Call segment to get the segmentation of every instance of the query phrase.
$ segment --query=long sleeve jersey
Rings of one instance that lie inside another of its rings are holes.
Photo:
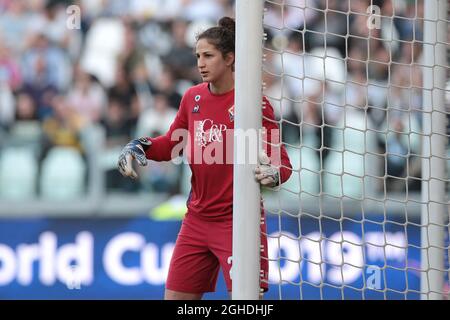
[[[188,212],[204,218],[213,220],[228,219],[232,217],[233,192],[233,163],[234,125],[234,90],[221,94],[214,94],[210,91],[207,83],[202,83],[187,90],[183,97],[177,114],[167,133],[161,136],[153,138],[148,138],[152,143],[146,152],[146,158],[157,161],[168,161],[177,157],[184,151],[192,172],[191,185],[191,190],[187,203]],[[280,144],[280,136],[277,123],[274,118],[273,108],[265,97],[262,104],[263,112],[263,127],[266,131],[263,135],[263,146],[273,165],[279,169],[281,184],[290,177],[292,168],[284,145]]]

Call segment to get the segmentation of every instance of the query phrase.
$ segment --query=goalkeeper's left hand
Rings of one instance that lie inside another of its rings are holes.
[[[279,173],[278,169],[270,164],[270,160],[265,152],[260,152],[259,158],[260,164],[256,167],[254,171],[256,180],[263,186],[268,187],[273,187],[279,185]]]

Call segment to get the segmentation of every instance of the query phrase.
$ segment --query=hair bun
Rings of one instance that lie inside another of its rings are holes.
[[[219,20],[218,25],[220,27],[222,27],[234,33],[235,33],[235,20],[229,17],[224,17]]]

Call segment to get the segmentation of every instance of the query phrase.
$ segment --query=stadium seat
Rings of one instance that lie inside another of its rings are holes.
[[[3,149],[0,155],[0,198],[11,200],[26,200],[34,197],[36,193],[36,184],[38,169],[37,161],[34,153],[31,148],[23,147],[8,147]]]
[[[42,167],[40,183],[41,197],[52,200],[62,200],[73,199],[82,196],[85,190],[86,165],[80,153],[76,149],[61,147],[54,147],[49,152],[42,164]]]

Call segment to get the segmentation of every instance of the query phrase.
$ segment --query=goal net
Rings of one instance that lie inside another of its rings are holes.
[[[278,299],[448,299],[449,250],[448,235],[450,149],[448,145],[448,129],[450,85],[448,63],[448,14],[446,0],[392,0],[388,1],[362,0],[266,0],[262,23],[265,34],[263,46],[262,83],[263,93],[272,104],[281,130],[282,143],[286,146],[294,171],[288,182],[274,190],[264,190],[268,229],[269,253],[269,297]]]

